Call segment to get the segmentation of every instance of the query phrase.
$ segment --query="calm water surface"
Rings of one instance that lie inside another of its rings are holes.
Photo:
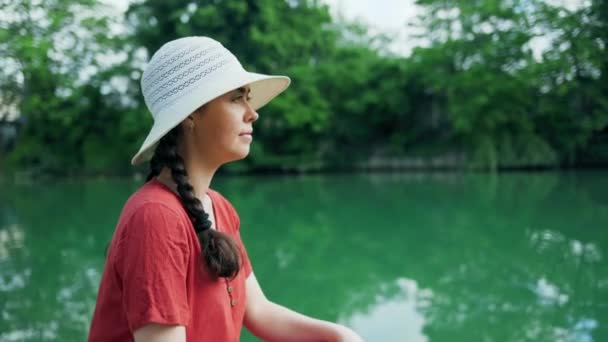
[[[590,171],[573,173],[503,174],[497,176],[474,174],[341,175],[294,177],[217,177],[212,185],[234,204],[241,216],[241,231],[259,281],[270,299],[308,315],[349,325],[369,341],[608,341],[608,171]],[[85,341],[104,261],[103,250],[111,236],[124,201],[140,184],[129,180],[96,180],[29,185],[2,184],[0,190],[0,341]],[[243,332],[242,341],[256,341],[249,333]]]

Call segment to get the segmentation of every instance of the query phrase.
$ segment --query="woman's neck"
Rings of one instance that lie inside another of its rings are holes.
[[[186,165],[186,169],[188,176],[188,181],[193,187],[195,196],[199,198],[204,198],[210,186],[213,177],[217,169],[205,168],[193,168]],[[177,192],[176,185],[172,178],[170,169],[165,167],[158,176],[158,180],[165,184],[175,191]]]

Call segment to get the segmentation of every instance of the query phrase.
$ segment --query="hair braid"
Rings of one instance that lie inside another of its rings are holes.
[[[160,157],[161,153],[154,153],[154,154],[150,161],[150,170],[146,178],[146,182],[150,181],[152,179],[160,174],[164,165]]]
[[[193,186],[189,183],[188,176],[183,160],[177,151],[177,141],[180,127],[176,127],[162,138],[150,162],[150,172],[147,177],[147,181],[160,174],[163,167],[169,167],[172,178],[176,185],[181,201],[191,220],[200,242],[206,264],[210,272],[215,276],[232,278],[237,275],[240,268],[241,258],[238,247],[230,237],[223,233],[211,228],[210,216],[205,212],[201,201],[195,196]]]

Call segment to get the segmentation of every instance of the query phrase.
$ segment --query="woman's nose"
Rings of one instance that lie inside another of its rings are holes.
[[[259,114],[253,108],[250,103],[247,103],[247,107],[246,117],[246,121],[249,121],[254,122],[258,120],[259,116]]]

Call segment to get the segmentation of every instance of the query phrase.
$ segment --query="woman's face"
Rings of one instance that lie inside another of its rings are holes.
[[[194,112],[189,118],[184,121],[184,130],[187,159],[199,159],[205,162],[220,165],[231,161],[243,159],[248,155],[253,137],[253,129],[252,124],[257,120],[258,115],[249,102],[250,87],[247,85],[229,92],[211,101]]]

